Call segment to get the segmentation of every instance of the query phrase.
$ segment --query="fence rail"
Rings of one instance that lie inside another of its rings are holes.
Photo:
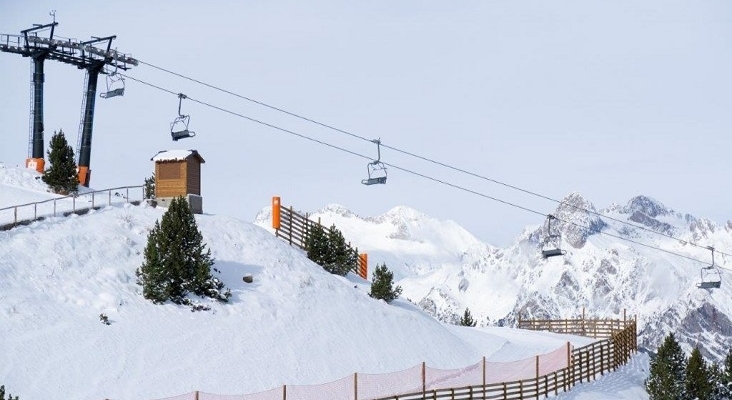
[[[512,400],[537,399],[542,396],[556,395],[561,391],[567,391],[576,385],[594,380],[597,376],[626,364],[630,358],[637,350],[636,320],[616,320],[584,319],[584,309],[582,318],[561,320],[520,320],[518,328],[534,330],[546,330],[558,333],[585,332],[584,336],[598,338],[601,332],[609,332],[604,340],[572,350],[570,366],[534,378],[502,383],[436,390],[429,392],[419,392],[380,398],[377,400],[406,400],[441,399],[445,400],[480,399],[495,399]]]
[[[569,343],[554,352],[532,358],[511,363],[486,363],[485,359],[480,363],[457,370],[444,371],[428,368],[423,364],[403,371],[374,375],[357,373],[333,382],[320,385],[284,386],[264,392],[241,395],[219,395],[197,391],[172,397],[165,400],[304,400],[327,399],[360,400],[513,400],[536,399],[568,391],[575,385],[594,380],[598,376],[624,365],[637,350],[636,320],[602,320],[611,322],[608,326],[617,327],[608,337],[583,347],[571,349]],[[584,310],[582,318],[562,320],[522,320],[518,325],[545,330],[557,329],[563,333],[570,327],[575,331],[580,331],[595,319],[584,319]],[[521,370],[517,379],[495,379],[505,375],[507,369],[516,368],[517,364]],[[396,394],[385,396],[372,394],[390,392]],[[497,375],[489,376],[488,370],[494,371]],[[594,334],[594,330],[585,329],[586,333]],[[476,383],[467,386],[458,382]],[[542,369],[540,363],[548,365]]]
[[[50,217],[63,216],[74,214],[80,215],[85,214],[91,210],[114,204],[128,203],[139,204],[144,198],[144,186],[124,186],[59,197],[40,201],[0,208],[0,231],[11,229],[18,226],[28,225],[33,222],[43,220]],[[136,194],[139,188],[139,198]]]

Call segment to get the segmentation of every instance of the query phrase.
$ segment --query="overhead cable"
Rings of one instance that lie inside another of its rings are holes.
[[[394,151],[462,173],[530,195],[554,202],[562,206],[569,206],[576,210],[582,211],[641,230],[679,241],[684,241],[667,233],[656,231],[644,226],[635,224],[577,205],[566,202],[526,189],[455,166],[424,156],[402,149],[391,146],[382,142],[380,146]],[[362,140],[371,142],[373,140],[326,123],[321,122],[284,109],[222,88],[165,68],[154,65],[138,59],[139,63],[181,78],[236,97],[285,114],[343,134]],[[687,242],[693,246],[701,248],[707,247],[695,243]],[[721,252],[719,254],[730,255]]]
[[[243,114],[200,100],[187,96],[188,100],[217,110],[289,134],[362,158],[370,160],[370,157],[321,140],[283,128],[273,124],[253,118],[247,116]],[[542,216],[547,216],[542,212],[491,196],[462,186],[393,164],[384,162],[383,164],[398,170],[447,186],[475,195],[507,205],[528,212]],[[699,259],[638,241],[633,239],[591,228],[572,221],[560,218],[555,216],[556,219],[570,225],[577,227],[590,233],[599,233],[611,237],[663,252],[693,261],[706,264],[706,262]],[[124,77],[175,96],[179,96],[179,93],[125,74],[120,74]],[[727,255],[728,254],[718,251],[719,254]],[[729,268],[719,267],[723,269]]]

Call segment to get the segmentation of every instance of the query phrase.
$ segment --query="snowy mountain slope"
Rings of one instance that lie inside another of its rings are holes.
[[[134,271],[142,262],[147,233],[164,210],[143,206],[110,206],[83,216],[52,218],[0,233],[0,353],[6,361],[0,364],[0,382],[24,400],[73,399],[158,399],[199,390],[211,393],[241,394],[267,390],[285,384],[321,384],[358,372],[381,373],[403,370],[423,362],[436,368],[449,369],[470,365],[486,355],[490,361],[510,361],[552,351],[570,340],[577,346],[591,342],[587,339],[539,332],[522,332],[500,327],[471,329],[442,324],[401,299],[390,305],[367,297],[368,283],[350,274],[347,278],[329,275],[300,252],[259,227],[227,216],[197,215],[197,223],[216,260],[215,269],[233,293],[230,304],[209,303],[209,312],[191,312],[189,308],[172,305],[154,305],[141,297]],[[107,314],[112,325],[100,324],[99,314]],[[252,274],[255,282],[248,284],[241,280],[245,274]]]
[[[381,216],[361,218],[338,206],[332,205],[312,214],[313,219],[320,219],[324,225],[335,224],[360,250],[369,254],[370,269],[383,261],[394,271],[405,297],[442,321],[456,323],[467,306],[481,325],[512,325],[520,311],[522,317],[567,317],[579,315],[584,306],[587,316],[618,317],[627,309],[628,318],[637,314],[642,346],[653,349],[668,332],[675,331],[688,350],[698,343],[707,357],[719,358],[726,350],[722,348],[732,331],[731,287],[725,283],[720,290],[709,291],[696,288],[701,268],[711,263],[711,252],[704,247],[711,246],[728,253],[732,251],[732,222],[723,225],[668,209],[656,200],[643,196],[632,198],[625,206],[613,205],[594,214],[583,210],[595,211],[595,206],[576,192],[567,196],[553,214],[567,223],[557,221],[555,225],[562,235],[561,247],[568,252],[565,257],[541,258],[541,247],[546,231],[542,221],[524,230],[511,246],[502,249],[483,244],[452,222],[438,221],[406,207],[398,207]],[[269,222],[265,208],[255,222],[265,227]],[[719,265],[726,265],[727,260],[718,254],[714,261]],[[652,232],[623,224],[615,220],[625,221],[648,229]],[[729,272],[722,270],[722,279],[728,282]],[[674,235],[677,240],[652,233]],[[669,253],[705,261],[702,263]],[[626,239],[652,246],[648,247],[622,239]]]

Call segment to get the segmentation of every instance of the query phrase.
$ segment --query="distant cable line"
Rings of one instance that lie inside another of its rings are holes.
[[[210,108],[254,122],[273,129],[305,139],[352,155],[366,159],[371,161],[371,157],[361,154],[327,142],[283,128],[267,122],[252,118],[240,113],[200,100],[187,96],[187,99]],[[488,199],[519,209],[542,216],[547,216],[542,212],[507,201],[440,179],[389,163],[382,163],[385,165],[410,174],[417,176],[475,195]],[[556,219],[570,225],[575,226],[590,233],[598,233],[625,241],[700,263],[706,264],[706,262],[693,257],[688,256],[621,236],[588,227],[569,220],[562,219],[555,216]],[[173,91],[131,76],[122,73],[118,73],[119,75],[145,85],[173,95],[178,96],[178,92]],[[728,254],[718,251],[719,254],[728,255]],[[727,270],[729,269],[719,266],[719,268]]]
[[[381,141],[381,146],[400,153],[456,171],[518,191],[582,211],[610,220],[661,236],[691,244],[693,246],[706,249],[708,247],[694,243],[685,241],[663,232],[659,232],[641,225],[637,225],[614,217],[602,214],[596,211],[555,199],[545,195],[507,183],[436,160],[385,144]],[[266,103],[219,87],[165,68],[154,65],[138,59],[139,63],[216,90],[245,100],[282,113],[352,137],[372,143],[373,140],[336,127]],[[724,255],[731,255],[721,252],[717,252]]]

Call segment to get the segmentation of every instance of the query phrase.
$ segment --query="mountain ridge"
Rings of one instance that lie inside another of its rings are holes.
[[[584,306],[587,315],[602,317],[637,315],[639,322],[640,346],[653,351],[668,332],[675,332],[687,351],[698,343],[705,356],[719,361],[726,352],[720,344],[727,333],[732,331],[732,308],[723,300],[732,294],[725,282],[716,291],[697,289],[701,268],[711,264],[711,254],[706,246],[714,246],[723,251],[732,238],[732,221],[722,225],[708,219],[678,212],[645,195],[634,196],[622,206],[617,204],[599,210],[578,192],[566,196],[554,211],[566,256],[547,259],[541,257],[540,248],[546,233],[546,224],[525,228],[508,247],[495,248],[470,235],[468,240],[456,233],[453,221],[437,221],[405,206],[405,215],[399,215],[399,206],[380,216],[360,217],[341,206],[323,209],[312,213],[310,218],[319,219],[326,225],[335,224],[360,250],[369,254],[370,267],[382,262],[395,271],[395,277],[404,290],[404,296],[441,321],[456,324],[466,307],[482,326],[511,326],[518,317],[557,318],[578,316]],[[405,251],[392,245],[376,247],[368,236],[376,234],[399,241],[403,236],[389,237],[387,229],[377,229],[392,221],[409,220],[413,212],[432,222],[429,234],[411,228],[406,236],[420,241],[422,246]],[[715,265],[726,262],[726,257],[718,256]],[[722,270],[722,280],[726,281],[730,273]]]

